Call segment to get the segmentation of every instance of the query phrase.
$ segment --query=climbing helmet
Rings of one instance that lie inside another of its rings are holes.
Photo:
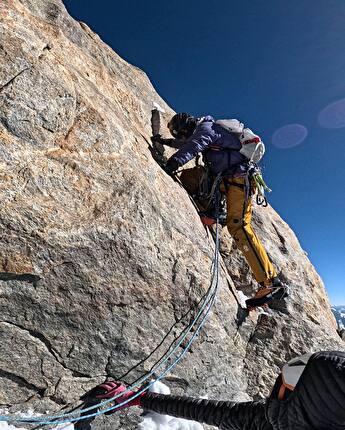
[[[171,119],[168,124],[169,130],[173,137],[180,139],[188,139],[193,133],[195,129],[197,120],[191,115],[187,113],[176,113]]]

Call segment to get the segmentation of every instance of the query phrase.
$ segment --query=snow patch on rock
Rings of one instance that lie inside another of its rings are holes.
[[[145,415],[143,420],[138,426],[138,430],[203,430],[203,426],[196,422],[178,418],[176,418],[166,415],[162,415],[154,412],[150,412]],[[150,387],[150,391],[161,394],[170,394],[170,389],[166,385],[161,382],[157,381]]]

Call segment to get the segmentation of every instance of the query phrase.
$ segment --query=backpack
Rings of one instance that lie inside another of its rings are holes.
[[[280,374],[277,379],[275,384],[272,390],[270,397],[280,400],[286,400],[288,397],[294,390],[307,364],[309,359],[312,355],[312,353],[308,353],[301,356],[295,358],[286,363],[283,367]]]
[[[226,130],[231,133],[237,135],[242,147],[239,152],[243,155],[250,161],[254,163],[258,163],[261,159],[265,152],[265,146],[260,137],[254,133],[251,129],[245,127],[243,123],[236,119],[222,119],[214,122],[219,125]]]

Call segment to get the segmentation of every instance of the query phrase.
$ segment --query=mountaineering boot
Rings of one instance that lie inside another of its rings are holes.
[[[249,310],[253,309],[257,307],[262,306],[271,302],[275,300],[281,300],[289,296],[289,287],[285,284],[280,281],[277,277],[276,277],[269,281],[269,285],[265,285],[265,283],[259,288],[254,297],[254,298],[246,300],[246,305]]]

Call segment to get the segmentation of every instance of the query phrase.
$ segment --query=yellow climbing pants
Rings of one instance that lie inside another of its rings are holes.
[[[257,282],[266,284],[271,279],[276,276],[276,272],[262,244],[251,227],[252,209],[251,197],[246,198],[245,183],[245,178],[233,178],[226,181],[227,219],[227,227],[231,235],[234,239],[239,249],[241,250],[249,265]]]

